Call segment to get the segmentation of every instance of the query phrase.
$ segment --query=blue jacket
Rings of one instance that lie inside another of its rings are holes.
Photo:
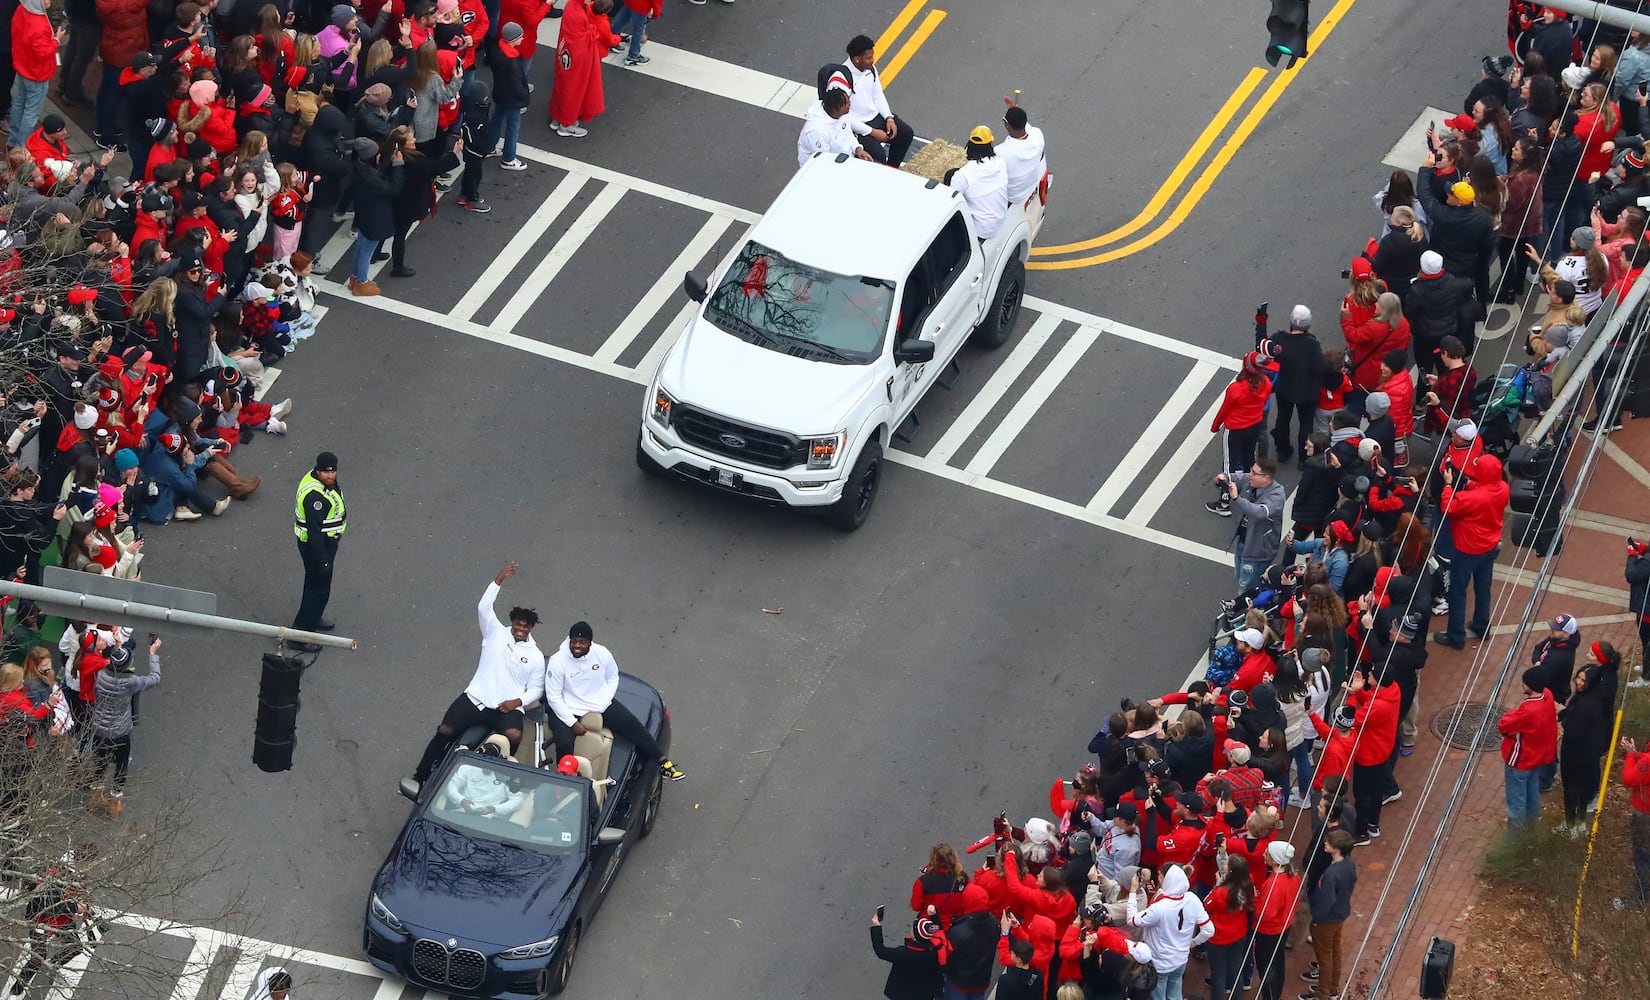
[[[151,523],[164,525],[169,522],[175,508],[182,503],[196,487],[199,467],[211,458],[208,454],[197,455],[195,465],[184,466],[158,446],[147,452],[140,461],[140,466],[153,485],[155,493],[144,507],[142,517]]]

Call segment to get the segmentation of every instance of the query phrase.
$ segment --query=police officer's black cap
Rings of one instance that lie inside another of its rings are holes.
[[[321,472],[333,472],[337,471],[338,465],[338,460],[336,454],[329,452],[322,452],[317,457],[315,462],[314,471]]]
[[[58,344],[56,353],[59,358],[67,357],[79,361],[87,360],[87,352],[73,342],[65,341]]]

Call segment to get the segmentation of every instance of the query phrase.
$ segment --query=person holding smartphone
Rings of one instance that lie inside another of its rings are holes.
[[[18,471],[7,496],[0,500],[0,566],[21,568],[24,582],[38,585],[40,578],[40,557],[56,535],[57,523],[67,515],[65,503],[36,499],[41,477],[32,469],[23,468]]]
[[[889,1000],[933,1000],[944,986],[940,964],[940,947],[945,939],[939,923],[921,914],[913,921],[912,930],[900,947],[890,947],[885,942],[882,927],[886,907],[880,904],[873,913],[869,928],[872,947],[878,958],[890,964],[883,994]]]

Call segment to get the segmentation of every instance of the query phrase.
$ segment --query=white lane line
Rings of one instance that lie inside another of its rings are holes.
[[[1213,421],[1222,400],[1217,397],[1166,462],[1161,466],[1158,474],[1125,517],[1126,521],[1139,526],[1147,525],[1170,495],[1192,471],[1192,467],[1211,440],[1204,436],[1203,428]],[[1213,478],[1211,473],[1209,480],[1212,488]]]
[[[1572,578],[1553,576],[1548,578],[1547,589],[1553,593],[1601,604],[1619,606],[1626,605],[1630,598],[1629,590],[1622,588],[1616,588]],[[1498,563],[1493,569],[1494,580],[1528,588],[1533,582],[1538,572],[1538,567],[1514,567]]]
[[[1650,537],[1650,523],[1599,513],[1582,510],[1572,512],[1570,520],[1571,525],[1606,532],[1633,536],[1639,538]]]
[[[1213,363],[1198,361],[1124,457],[1113,470],[1088,505],[1088,509],[1107,514],[1178,427],[1198,397],[1221,369]]]
[[[1646,488],[1650,488],[1650,470],[1647,469],[1613,441],[1607,439],[1603,445],[1605,454],[1613,460],[1633,478]]]
[[[399,1000],[407,984],[400,980],[386,978],[381,981],[375,993],[373,1000]],[[225,998],[225,1000],[232,1000],[232,998]]]
[[[212,965],[213,958],[224,939],[218,932],[207,930],[197,935],[191,935],[191,950],[171,993],[171,1000],[195,1000],[201,991]]]
[[[623,197],[625,190],[617,185],[607,185],[595,197],[537,267],[529,273],[492,323],[499,328],[513,332],[566,263],[581,247]]]
[[[1638,616],[1630,611],[1616,614],[1581,617],[1575,618],[1576,624],[1581,627],[1587,627],[1637,622]],[[1522,624],[1511,624],[1507,625],[1494,626],[1489,630],[1492,636],[1515,635],[1525,628]]]
[[[962,412],[926,455],[928,459],[945,464],[960,448],[1000,401],[1014,382],[1021,376],[1055,331],[1062,319],[1047,312],[1041,314]]]
[[[627,315],[592,356],[599,361],[615,361],[634,341],[654,317],[682,287],[682,274],[695,267],[712,249],[733,220],[723,216],[712,215]]]
[[[454,317],[465,320],[472,319],[475,314],[510,276],[514,269],[572,201],[589,179],[583,175],[568,173],[534,213],[525,220],[503,249],[488,265],[484,273],[466,292],[451,312]]]
[[[519,157],[639,192],[654,197],[712,214],[723,215],[744,223],[753,224],[760,218],[760,213],[755,212],[668,186],[524,144],[518,144]]]
[[[1111,515],[1091,511],[1082,506],[940,463],[927,458],[896,450],[889,450],[885,456],[892,462],[925,472],[938,477],[1071,519],[1087,523],[1156,545],[1225,566],[1230,566],[1231,560],[1227,553],[1212,546],[1192,541],[1181,536],[1129,522]]]
[[[699,307],[699,303],[690,300],[683,305],[635,369],[640,381],[644,384],[650,383],[668,349],[675,343]]]
[[[1098,337],[1098,331],[1091,327],[1083,327],[1074,332],[1047,367],[1040,374],[987,439],[967,466],[965,471],[980,476],[986,476],[1013,441],[1051,396]]]
[[[1180,341],[1169,337],[1033,296],[1026,296],[1023,301],[1024,306],[1040,312],[1050,312],[1080,325],[1093,327],[1099,331],[1119,338],[1212,364],[1224,369],[1235,371],[1242,369],[1240,359],[1196,345]]]
[[[220,1000],[247,1000],[258,974],[263,968],[268,952],[243,946],[238,957],[227,978],[220,996]]]

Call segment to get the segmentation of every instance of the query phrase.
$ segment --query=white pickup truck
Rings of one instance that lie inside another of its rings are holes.
[[[937,182],[851,157],[819,153],[803,165],[724,267],[709,283],[690,273],[683,282],[688,295],[701,305],[663,358],[644,399],[637,449],[637,464],[646,472],[678,476],[755,499],[822,510],[836,526],[852,531],[864,523],[878,494],[884,448],[969,340],[986,349],[1003,345],[1014,331],[1024,292],[1025,264],[1042,211],[1039,193],[1015,206],[991,239],[977,239],[962,195]]]

